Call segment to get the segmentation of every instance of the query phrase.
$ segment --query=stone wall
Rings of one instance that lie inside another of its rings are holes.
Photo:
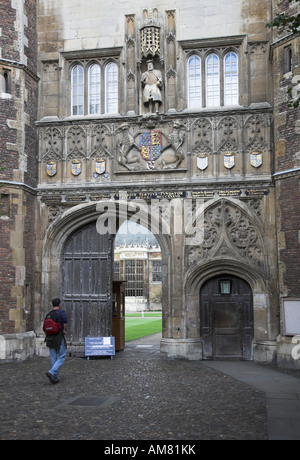
[[[0,2],[1,14],[0,53],[0,102],[1,124],[1,141],[0,148],[2,169],[0,173],[1,191],[1,257],[3,262],[1,268],[1,282],[3,295],[0,306],[1,317],[0,328],[0,333],[21,333],[34,328],[30,315],[34,305],[35,273],[35,188],[37,184],[37,141],[35,124],[37,116],[38,78],[36,74],[37,64],[36,7],[36,1],[23,0],[19,1],[12,0]]]

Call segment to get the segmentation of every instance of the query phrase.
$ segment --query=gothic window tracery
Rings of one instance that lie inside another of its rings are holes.
[[[190,108],[195,108],[201,106],[201,61],[198,55],[192,55],[188,61],[188,104]]]
[[[75,65],[72,70],[72,74],[71,78],[72,82],[72,106],[71,111],[72,115],[84,115],[84,71],[83,66],[79,65]]]
[[[214,51],[202,49],[197,51],[188,57],[187,64],[187,106],[191,109],[195,108],[228,106],[237,105],[239,102],[239,75],[238,71],[239,61],[237,52],[226,49],[222,50],[218,49],[218,53]]]
[[[116,64],[111,62],[106,66],[105,71],[105,93],[106,97],[105,112],[108,113],[118,113],[118,69]]]
[[[220,67],[219,58],[214,52],[207,57],[206,62],[206,106],[211,107],[220,106]]]
[[[118,112],[119,81],[118,70],[118,64],[111,60],[93,59],[95,60],[82,60],[82,63],[74,63],[71,72],[71,116],[77,116],[111,114]]]
[[[89,68],[88,75],[89,73],[89,89],[88,87],[89,95],[89,114],[101,114],[101,100],[100,96],[101,92],[101,81],[100,66],[97,64],[92,64]]]
[[[225,55],[224,62],[224,106],[238,104],[238,58],[236,52],[230,52]]]

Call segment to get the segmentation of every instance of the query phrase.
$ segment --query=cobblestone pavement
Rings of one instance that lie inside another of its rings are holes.
[[[36,358],[19,363],[15,362],[0,364],[0,409],[1,417],[0,440],[48,440],[165,440],[268,440],[265,398],[263,393],[245,384],[206,366],[201,362],[163,359],[155,347],[138,343],[128,346],[125,351],[117,353],[114,359],[106,358],[88,360],[76,357],[68,357],[60,371],[60,383],[52,385],[45,374],[49,367],[50,360],[46,358]]]

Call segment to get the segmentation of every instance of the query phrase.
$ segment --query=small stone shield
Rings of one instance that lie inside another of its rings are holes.
[[[199,154],[197,157],[197,165],[198,169],[203,170],[205,170],[208,166],[208,156],[205,154]]]
[[[224,155],[224,166],[228,169],[230,169],[234,167],[235,163],[235,158],[233,153],[231,152],[226,152]]]
[[[262,165],[262,153],[260,152],[252,152],[250,156],[250,162],[252,166],[257,168]]]
[[[55,161],[49,161],[46,166],[47,175],[51,177],[55,176],[57,172],[57,166]]]
[[[106,169],[106,163],[104,159],[102,158],[95,160],[95,172],[100,175],[104,174]]]
[[[81,162],[78,160],[73,160],[71,164],[71,172],[74,176],[78,176],[81,172]]]

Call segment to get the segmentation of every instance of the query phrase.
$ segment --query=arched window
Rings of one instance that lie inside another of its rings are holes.
[[[237,54],[233,52],[230,52],[225,55],[224,62],[224,104],[225,106],[238,104],[238,59]]]
[[[72,115],[84,115],[84,68],[80,65],[76,65],[72,70],[72,75],[71,79],[72,83],[72,103],[71,101],[72,107]]]
[[[206,60],[206,106],[209,107],[216,106],[220,106],[220,74],[219,57],[215,54],[210,54]]]
[[[89,67],[88,76],[88,100],[89,114],[101,114],[101,103],[100,98],[101,90],[100,83],[101,85],[100,76],[100,67],[98,64],[94,64]]]
[[[8,71],[4,71],[3,76],[3,92],[7,94],[10,94],[10,84],[9,73]]]
[[[113,63],[109,63],[105,69],[105,113],[118,113],[118,68],[117,64]]]
[[[191,108],[201,107],[201,59],[196,55],[194,55],[189,58],[188,63],[188,107]]]

